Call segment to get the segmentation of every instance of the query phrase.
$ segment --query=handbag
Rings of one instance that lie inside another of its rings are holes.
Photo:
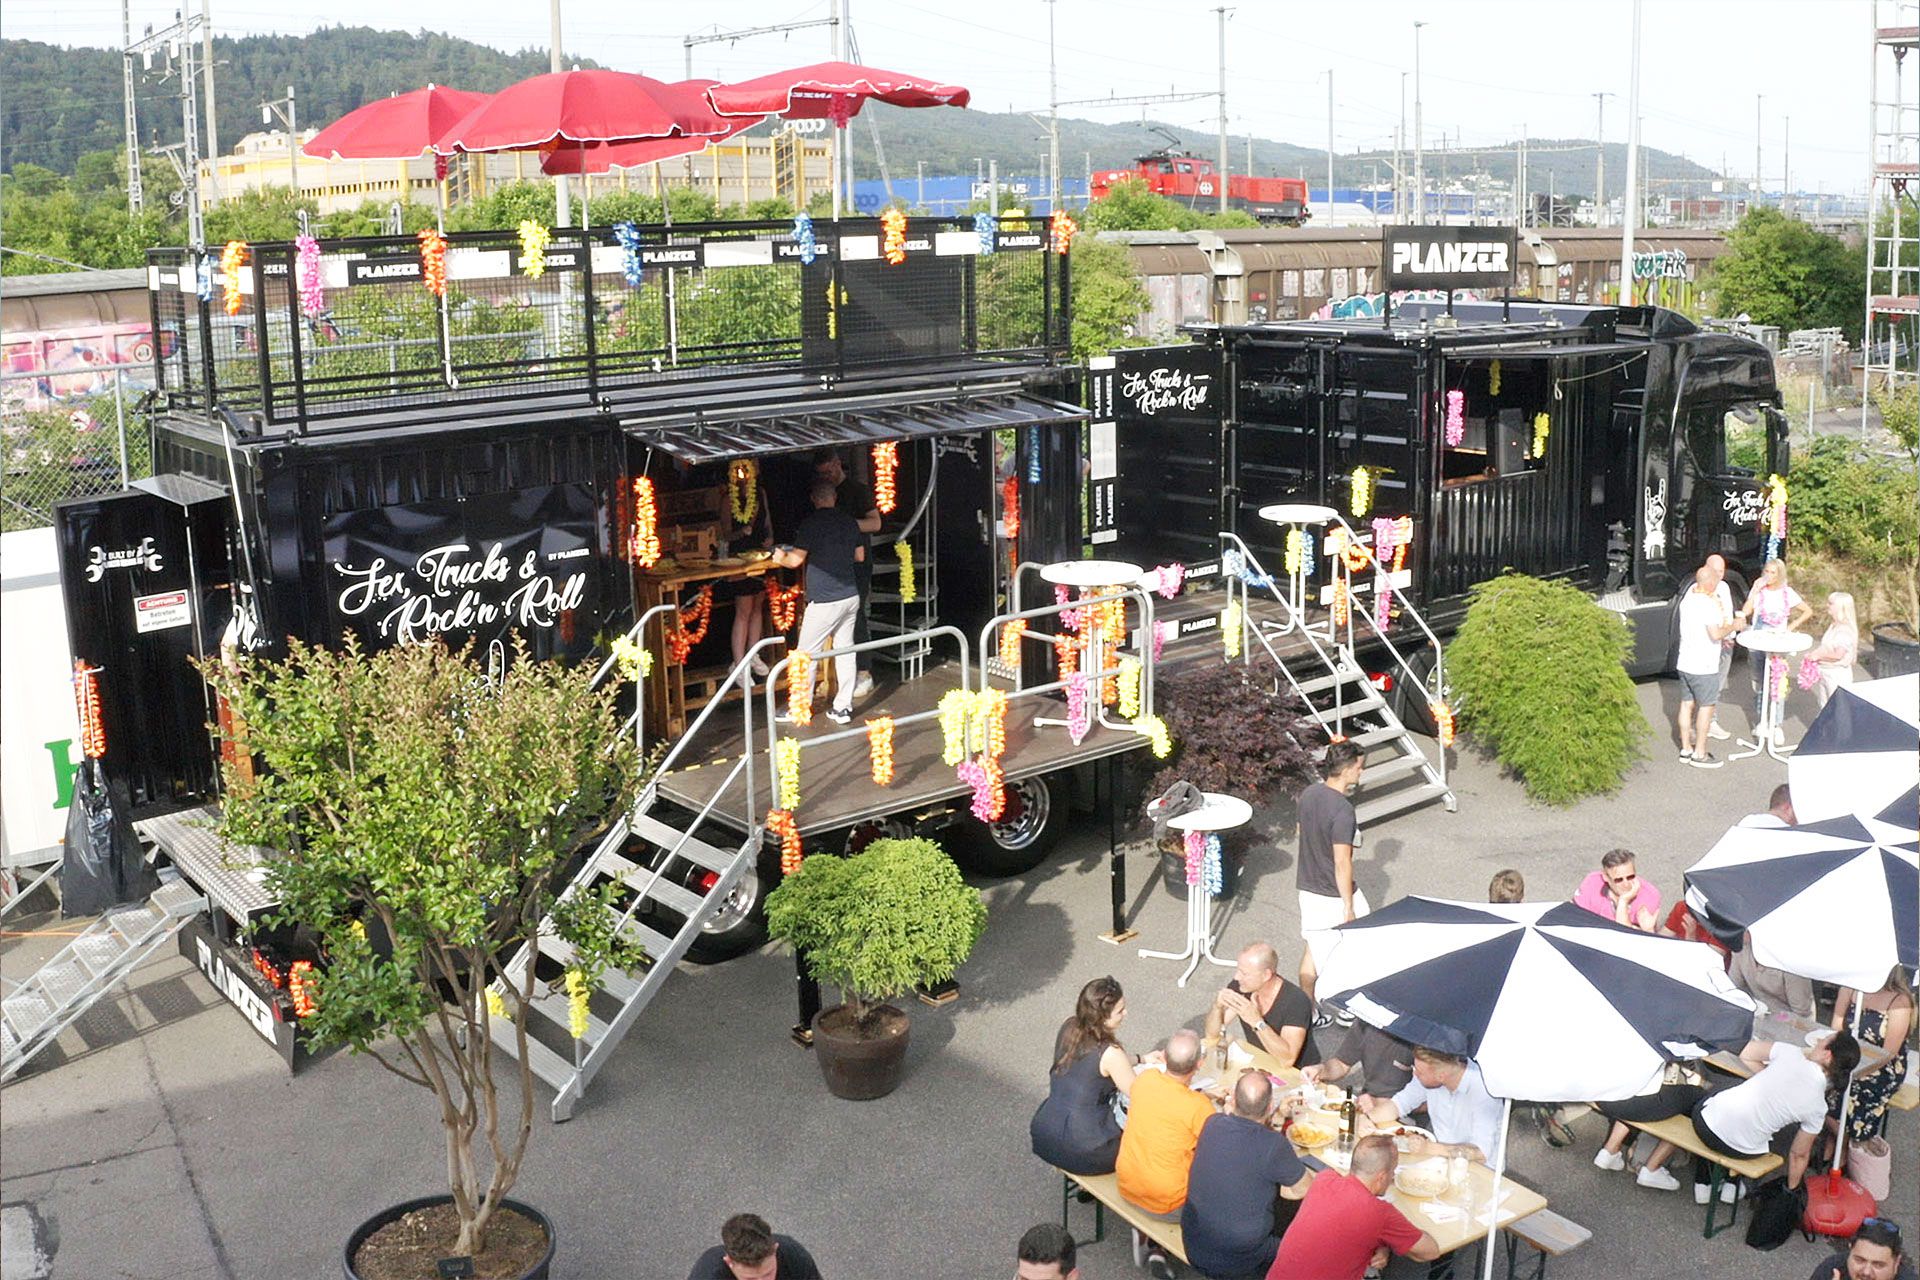
[[[1853,1142],[1848,1149],[1846,1161],[1846,1173],[1879,1203],[1885,1202],[1890,1195],[1891,1150],[1884,1137],[1877,1136],[1869,1139]]]
[[[1784,1177],[1767,1182],[1755,1190],[1752,1196],[1752,1212],[1745,1240],[1749,1246],[1764,1251],[1774,1250],[1783,1244],[1799,1229],[1806,1205],[1806,1192],[1804,1187],[1788,1189]]]
[[[1192,812],[1204,806],[1205,794],[1191,782],[1182,780],[1176,782],[1162,795],[1149,803],[1148,812],[1154,822],[1154,837],[1156,842],[1164,838],[1169,820]]]

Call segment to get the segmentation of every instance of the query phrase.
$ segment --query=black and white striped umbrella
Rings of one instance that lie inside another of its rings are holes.
[[[1743,1045],[1752,1033],[1752,1003],[1729,982],[1717,953],[1707,946],[1628,929],[1571,903],[1486,904],[1408,897],[1339,928],[1310,934],[1323,999],[1406,1041],[1475,1058],[1492,1095],[1534,1101],[1603,1101],[1633,1096],[1667,1060]]]
[[[1909,829],[1920,827],[1920,673],[1862,682],[1838,688],[1810,726],[1789,762],[1788,771],[1795,813],[1801,823],[1854,814],[1876,816]]]
[[[1685,875],[1689,901],[1702,902],[1714,916],[1749,931],[1756,960],[1792,974],[1870,991],[1879,989],[1896,962],[1912,967],[1920,960],[1920,882],[1914,830],[1870,817],[1845,816],[1783,828],[1735,826]]]

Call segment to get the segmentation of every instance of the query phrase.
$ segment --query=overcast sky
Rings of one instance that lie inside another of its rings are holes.
[[[1321,148],[1327,139],[1327,71],[1332,70],[1336,149],[1389,147],[1400,116],[1401,73],[1414,69],[1413,22],[1427,22],[1421,41],[1425,131],[1431,146],[1444,134],[1470,147],[1530,137],[1593,136],[1597,93],[1604,90],[1607,138],[1625,140],[1631,0],[1239,0],[1227,22],[1229,128]],[[1789,154],[1794,185],[1803,191],[1863,189],[1866,161],[1869,0],[1645,0],[1642,80],[1644,141],[1746,178],[1753,173],[1758,92],[1766,186],[1780,188]],[[848,0],[862,59],[872,64],[966,84],[984,109],[1043,110],[1048,100],[1048,7],[1044,0]],[[1217,83],[1217,20],[1206,0],[1056,0],[1060,100],[1212,90]],[[622,69],[678,80],[689,31],[730,30],[825,18],[830,0],[701,0],[696,4],[563,0],[563,48]],[[534,0],[462,0],[450,5],[396,6],[388,0],[340,0],[290,8],[260,0],[210,0],[219,33],[302,32],[322,23],[392,27],[394,15],[504,49],[547,46],[547,7]],[[112,46],[119,38],[120,0],[7,0],[0,14],[3,34],[58,43]],[[827,27],[694,48],[695,75],[735,79],[827,57]],[[1211,128],[1216,108],[1210,99],[1149,107],[1150,115],[1184,125]],[[171,20],[174,3],[131,0],[134,29]],[[1109,121],[1138,119],[1142,108],[1072,107],[1062,113]],[[1908,103],[1920,68],[1908,67]]]

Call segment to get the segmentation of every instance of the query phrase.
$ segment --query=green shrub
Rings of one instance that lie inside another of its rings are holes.
[[[971,952],[986,924],[986,905],[938,844],[922,838],[878,839],[850,858],[821,854],[810,856],[767,897],[770,935],[795,946],[816,978],[841,989],[852,1012],[863,1024],[881,1003],[914,988],[949,980]]]
[[[1176,753],[1159,768],[1145,788],[1142,805],[1159,796],[1176,781],[1188,780],[1203,790],[1228,793],[1257,804],[1283,796],[1290,800],[1319,778],[1316,754],[1326,746],[1328,735],[1291,688],[1282,683],[1274,693],[1278,674],[1271,656],[1256,651],[1247,662],[1196,663],[1156,677],[1155,704],[1175,743]]]
[[[1633,762],[1644,755],[1641,743],[1649,732],[1624,666],[1630,639],[1624,619],[1598,605],[1572,584],[1542,581],[1516,573],[1474,586],[1466,619],[1446,652],[1446,670],[1457,697],[1460,724],[1522,780],[1531,798],[1558,806],[1617,789]]]

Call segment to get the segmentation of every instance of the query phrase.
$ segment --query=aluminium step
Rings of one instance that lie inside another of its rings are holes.
[[[673,883],[665,876],[642,867],[620,854],[609,851],[601,855],[598,865],[604,873],[623,882],[642,896],[690,919],[704,912],[710,906],[702,896]]]
[[[24,1040],[31,1037],[48,1023],[54,1017],[55,1009],[38,991],[23,989],[7,996],[0,1003],[0,1015],[18,1038]]]
[[[718,874],[724,872],[733,860],[734,854],[691,836],[648,814],[643,814],[630,825],[631,832],[661,849]]]
[[[1381,784],[1399,779],[1421,771],[1429,765],[1426,757],[1416,751],[1411,754],[1399,755],[1390,760],[1366,764],[1361,777],[1361,786],[1363,793],[1373,784]]]
[[[1444,783],[1428,782],[1418,786],[1399,789],[1379,796],[1364,799],[1356,805],[1356,821],[1363,826],[1382,818],[1400,813],[1450,795],[1450,789]]]
[[[1298,692],[1308,696],[1334,688],[1338,686],[1351,684],[1365,680],[1368,674],[1356,667],[1342,667],[1324,675],[1298,682]]]

